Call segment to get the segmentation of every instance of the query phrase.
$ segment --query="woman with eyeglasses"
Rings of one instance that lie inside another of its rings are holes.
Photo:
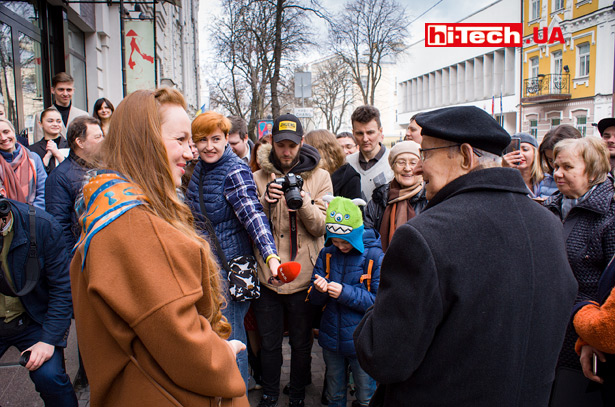
[[[423,177],[414,173],[420,162],[420,145],[413,141],[403,141],[396,144],[391,148],[389,156],[389,163],[394,173],[394,177],[392,181],[375,189],[371,200],[368,204],[365,213],[365,228],[373,228],[380,232],[383,250],[386,251],[396,229],[418,214],[426,206],[427,202],[423,185]]]

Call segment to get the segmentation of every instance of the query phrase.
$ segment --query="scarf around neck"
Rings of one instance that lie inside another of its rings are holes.
[[[73,253],[77,250],[83,250],[81,270],[83,270],[90,242],[94,235],[99,232],[129,210],[137,206],[147,204],[147,197],[142,193],[141,189],[116,172],[104,172],[93,177],[83,188],[83,196],[85,211],[79,220],[82,232],[79,240],[73,249]]]
[[[32,205],[36,196],[36,185],[37,181],[36,170],[34,162],[29,156],[25,147],[16,142],[16,149],[11,153],[2,152],[0,155],[0,178],[3,182],[7,194],[7,198]]]
[[[380,227],[381,240],[383,251],[386,251],[396,229],[400,225],[402,225],[415,216],[415,211],[409,201],[413,197],[417,195],[422,190],[422,182],[410,187],[404,188],[394,179],[391,182],[387,201],[387,205],[384,212]]]

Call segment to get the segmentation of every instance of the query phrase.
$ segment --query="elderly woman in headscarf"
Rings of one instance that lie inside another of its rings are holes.
[[[415,170],[420,161],[420,145],[413,141],[403,141],[396,144],[391,148],[389,156],[389,163],[394,173],[394,177],[392,181],[375,189],[365,212],[365,228],[373,228],[380,232],[383,250],[386,251],[396,229],[418,214],[427,204],[423,183],[423,176],[415,174]]]

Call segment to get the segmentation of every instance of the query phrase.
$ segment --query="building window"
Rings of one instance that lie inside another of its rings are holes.
[[[576,126],[580,133],[585,137],[587,128],[586,126],[587,124],[587,117],[585,116],[577,116],[576,119]]]
[[[589,76],[590,68],[590,48],[589,43],[584,43],[578,46],[578,77],[582,77]]]
[[[534,136],[533,137],[537,138],[537,131],[538,121],[536,120],[530,120],[530,135]]]
[[[554,6],[553,11],[555,11],[563,9],[565,6],[565,0],[554,0]]]
[[[43,79],[41,70],[37,61],[41,61],[41,44],[37,41],[22,33],[19,33],[19,52],[21,68],[21,86],[23,98],[24,125],[29,131],[33,131],[35,124],[35,116],[44,109],[43,90]]]
[[[557,74],[562,74],[563,64],[562,56],[562,52],[561,51],[557,51],[552,53],[552,61],[553,65],[552,69],[552,73]]]
[[[531,0],[530,13],[530,20],[535,20],[539,18],[540,18],[540,0]]]
[[[68,57],[66,66],[66,70],[74,79],[74,84],[75,90],[73,100],[73,104],[77,107],[86,111],[88,110],[87,99],[87,90],[85,58],[85,44],[84,33],[69,21],[66,32],[65,45],[65,49],[68,49]]]
[[[551,128],[553,128],[561,124],[561,119],[559,118],[552,118],[551,121]]]
[[[535,78],[538,76],[539,72],[539,58],[537,57],[532,57],[534,58],[530,58],[530,66],[529,77],[531,78]]]

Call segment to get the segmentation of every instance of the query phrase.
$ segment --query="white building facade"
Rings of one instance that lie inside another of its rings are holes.
[[[398,63],[398,103],[397,124],[400,132],[404,132],[410,121],[411,117],[418,113],[445,107],[468,105],[473,105],[485,110],[503,123],[503,127],[511,134],[516,132],[520,127],[518,114],[520,81],[520,53],[517,48],[447,47],[426,47],[424,39],[411,45],[404,56]],[[457,22],[464,23],[521,23],[521,2],[513,0],[499,0]],[[437,21],[436,23],[446,23],[446,21]]]
[[[54,0],[31,0],[26,2],[0,2],[0,103],[18,131],[33,129],[33,115],[51,105],[51,78],[59,72],[68,72],[75,80],[74,106],[90,112],[97,98],[104,97],[116,105],[124,98],[122,59],[122,40],[119,1],[96,1],[86,2]],[[185,96],[189,111],[194,112],[201,106],[199,79],[198,35],[197,21],[199,0],[173,0],[176,2],[124,1],[123,20],[155,21],[155,63],[157,74],[152,88],[162,85],[176,86]],[[129,47],[129,39],[125,39],[124,47]]]

